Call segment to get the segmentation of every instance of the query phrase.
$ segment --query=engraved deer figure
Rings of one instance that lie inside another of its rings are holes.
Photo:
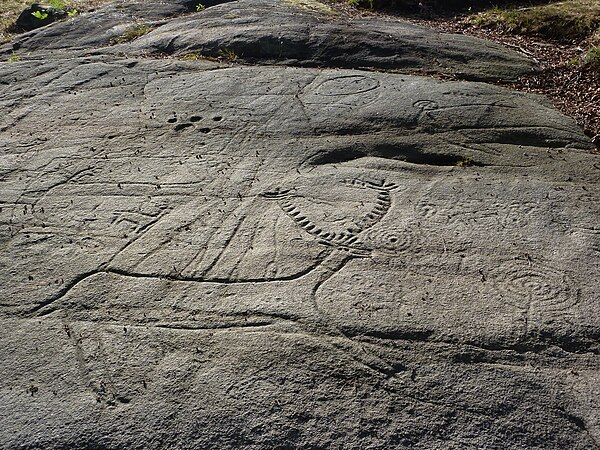
[[[221,280],[199,277],[182,277],[176,274],[167,276],[123,271],[109,268],[86,275],[32,311],[33,315],[46,315],[63,308],[66,312],[72,307],[82,311],[79,315],[86,316],[102,317],[105,313],[96,309],[97,300],[94,296],[90,297],[90,305],[83,309],[76,305],[81,302],[87,291],[91,291],[91,286],[105,280],[101,285],[106,286],[103,292],[109,297],[118,297],[117,292],[111,292],[112,287],[118,292],[131,283],[131,292],[135,291],[135,286],[144,280],[158,285],[167,282],[176,283],[180,290],[184,285],[187,298],[201,298],[209,283],[211,291],[219,292],[222,299],[232,298],[236,305],[246,304],[246,308],[256,314],[268,314],[272,311],[276,311],[313,317],[320,321],[326,321],[317,304],[316,299],[319,287],[337,273],[352,259],[370,257],[377,245],[369,240],[367,232],[387,215],[392,205],[391,192],[398,187],[392,183],[367,181],[359,179],[345,179],[340,181],[352,188],[373,191],[375,198],[374,206],[361,217],[355,218],[352,226],[337,232],[320,228],[295,204],[294,199],[297,195],[294,189],[265,192],[259,197],[268,201],[275,201],[288,218],[308,235],[316,237],[320,244],[328,246],[330,250],[324,258],[306,271],[285,277],[257,279]],[[254,299],[264,299],[266,293],[271,301],[253,304]],[[171,313],[170,325],[178,321]],[[130,316],[129,321],[134,322],[134,318]]]

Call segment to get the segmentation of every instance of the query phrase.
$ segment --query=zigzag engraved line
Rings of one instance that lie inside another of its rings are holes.
[[[372,189],[379,191],[383,190],[388,191],[392,190],[398,187],[395,183],[386,183],[384,179],[379,182],[375,182],[359,179],[353,178],[343,179],[342,182],[343,183],[357,188]]]
[[[266,198],[278,200],[278,204],[285,214],[298,226],[309,234],[321,239],[322,243],[347,250],[352,250],[363,256],[369,253],[357,236],[364,231],[370,229],[384,218],[391,208],[391,196],[390,191],[398,187],[392,183],[387,183],[383,180],[379,183],[358,179],[346,179],[341,182],[357,188],[366,189],[372,189],[378,192],[377,202],[371,211],[361,218],[361,225],[339,233],[323,230],[303,214],[301,209],[292,202],[293,195],[289,191],[262,194]]]
[[[382,220],[384,216],[388,213],[391,207],[391,196],[389,190],[379,190],[377,198],[377,202],[373,209],[360,219],[361,224],[360,228],[356,229],[356,234],[366,230],[372,227]]]

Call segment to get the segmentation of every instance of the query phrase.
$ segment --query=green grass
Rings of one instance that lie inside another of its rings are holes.
[[[21,57],[18,55],[13,51],[11,55],[8,59],[7,62],[11,63],[12,62],[17,62],[21,60]]]
[[[372,10],[376,7],[373,0],[347,0],[347,4],[352,7],[357,8]]]
[[[596,30],[596,31],[588,40],[589,44],[593,46],[600,46],[600,28]]]
[[[474,165],[474,161],[472,157],[468,156],[464,156],[462,157],[456,161],[455,166],[458,167],[467,167],[472,166]]]
[[[283,3],[285,5],[316,12],[329,16],[334,16],[338,14],[336,11],[329,6],[323,3],[316,0],[284,0]]]
[[[408,11],[415,11],[419,9],[419,4],[423,0],[343,0],[350,6],[357,8],[371,10],[385,10]]]
[[[472,16],[467,20],[476,26],[497,29],[511,33],[536,36],[563,42],[587,39],[599,30],[600,24],[600,2],[596,0],[569,0],[537,6],[518,8],[510,8],[506,9],[497,7]]]
[[[233,62],[238,59],[238,55],[232,50],[227,48],[223,48],[219,50],[217,58],[223,61],[226,61]]]
[[[198,52],[190,52],[182,55],[179,58],[184,61],[195,61],[203,58],[201,54]]]

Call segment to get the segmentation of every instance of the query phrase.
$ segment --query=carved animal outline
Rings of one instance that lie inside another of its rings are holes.
[[[286,298],[290,305],[307,305],[316,312],[318,316],[323,316],[317,304],[317,293],[321,285],[345,267],[351,259],[370,257],[373,247],[365,238],[365,234],[381,221],[390,211],[392,204],[392,192],[399,187],[395,184],[384,181],[376,182],[352,178],[348,178],[339,181],[355,189],[366,189],[376,192],[376,204],[357,222],[361,224],[337,233],[318,228],[300,209],[295,206],[293,200],[296,195],[295,189],[281,190],[265,192],[259,196],[265,199],[276,201],[281,210],[303,231],[319,239],[319,243],[330,247],[331,251],[305,271],[286,278],[275,279],[231,280],[213,280],[198,278],[189,278],[177,276],[161,276],[110,269],[98,270],[83,276],[63,291],[47,300],[41,305],[32,310],[33,315],[45,315],[60,308],[63,298],[69,297],[70,292],[75,286],[92,282],[98,276],[118,277],[121,284],[128,281],[134,283],[142,279],[169,280],[173,282],[191,283],[200,286],[208,282],[213,286],[238,286],[242,289],[253,289],[270,282],[273,292],[282,292],[274,297]],[[297,283],[300,279],[308,289],[295,290],[293,296],[289,295],[289,285]]]

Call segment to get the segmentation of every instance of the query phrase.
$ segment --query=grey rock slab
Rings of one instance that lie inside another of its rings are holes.
[[[534,62],[526,56],[493,43],[461,35],[440,33],[402,20],[393,21],[376,18],[353,20],[331,18],[319,11],[305,10],[285,6],[294,2],[243,0],[214,7],[179,20],[174,20],[130,45],[133,52],[142,51],[183,55],[192,51],[217,57],[221,51],[233,52],[240,61],[295,65],[352,68],[366,67],[439,73],[479,79],[514,79],[533,70]]]
[[[236,58],[237,62],[344,68],[369,68],[445,74],[463,78],[485,80],[493,79],[513,80],[534,70],[536,64],[531,58],[497,44],[463,35],[442,33],[400,20],[388,20],[373,18],[353,20],[341,16],[330,8],[316,1],[270,0],[240,0],[207,7],[204,11],[183,14],[190,11],[190,2],[176,2],[172,4],[152,3],[147,6],[112,6],[26,35],[4,49],[7,54],[15,49],[21,52],[44,52],[60,50],[89,50],[93,53],[110,53],[137,56],[145,54],[164,54],[180,56],[199,55],[210,57]],[[145,23],[157,29],[128,43],[115,45],[119,37],[136,23]]]
[[[204,62],[96,57],[17,62],[0,65],[0,321],[0,448],[333,448],[597,448],[600,441],[599,385],[600,157],[576,125],[539,98],[480,83],[439,81],[415,76],[335,69],[235,66]]]
[[[133,27],[142,24],[150,27],[163,25],[170,19],[183,16],[195,11],[198,3],[193,0],[172,0],[168,1],[154,0],[145,0],[139,3],[125,2],[115,2],[93,11],[77,15],[70,19],[21,35],[10,44],[0,47],[4,52],[21,51],[25,54],[33,52],[55,52],[59,50],[87,50],[112,45],[125,33]],[[208,0],[203,3],[208,7],[228,0]]]

